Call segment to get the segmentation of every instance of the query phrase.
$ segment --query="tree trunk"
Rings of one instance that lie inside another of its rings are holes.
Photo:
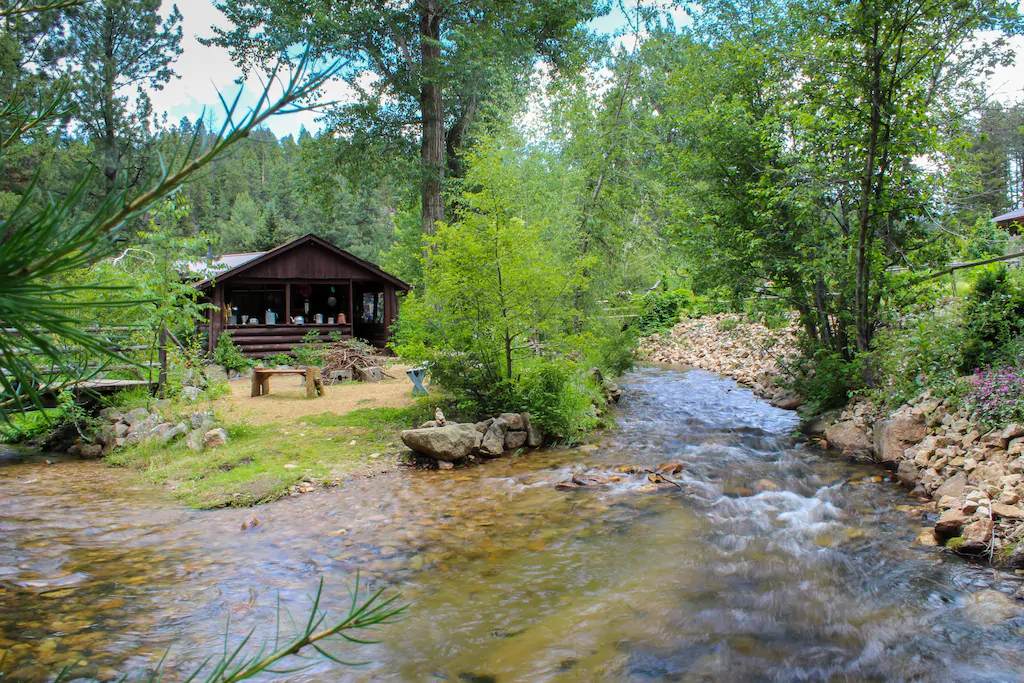
[[[441,194],[444,175],[444,151],[445,135],[442,85],[440,81],[441,61],[440,28],[440,9],[438,0],[427,0],[420,4],[421,75],[423,79],[420,94],[422,129],[421,149],[422,179],[422,228],[425,235],[433,232],[437,222],[444,220],[444,208]]]
[[[866,60],[870,75],[868,98],[870,106],[869,128],[866,143],[867,156],[861,180],[861,195],[858,216],[858,233],[856,258],[855,315],[856,347],[858,352],[867,351],[871,342],[872,324],[870,312],[870,291],[873,212],[876,165],[879,135],[881,128],[881,54],[878,47],[879,33],[879,19],[875,19],[871,42],[866,49]]]
[[[117,74],[114,50],[114,19],[111,8],[107,5],[104,9],[102,36],[104,44],[103,85],[101,104],[104,128],[101,144],[103,153],[103,171],[106,190],[108,195],[115,190],[119,163],[117,148],[115,110],[116,105],[114,87]]]

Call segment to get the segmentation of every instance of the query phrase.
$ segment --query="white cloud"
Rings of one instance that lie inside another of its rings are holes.
[[[254,105],[262,88],[258,76],[252,73],[243,86],[236,83],[241,76],[241,70],[234,65],[226,49],[200,44],[197,37],[212,37],[211,25],[226,26],[223,15],[214,7],[211,0],[179,0],[177,4],[183,18],[182,53],[174,67],[180,78],[171,80],[163,90],[150,93],[157,112],[166,112],[172,123],[187,115],[192,121],[197,120],[205,108],[208,117],[212,114],[218,126],[224,119],[224,111],[217,92],[229,101],[237,95],[239,87],[244,87],[240,108]],[[277,116],[269,122],[270,127],[278,136],[297,135],[302,126],[315,133],[321,126],[315,120],[318,114],[313,111]],[[343,83],[329,83],[325,88],[325,100],[343,99],[351,96],[351,90]],[[171,4],[165,1],[164,14],[170,10]]]

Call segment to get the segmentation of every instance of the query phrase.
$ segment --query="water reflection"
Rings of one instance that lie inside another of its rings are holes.
[[[888,680],[1018,680],[1024,663],[1018,609],[991,589],[1008,591],[1013,580],[910,545],[925,520],[893,507],[909,502],[889,485],[869,482],[878,471],[808,450],[791,440],[795,417],[759,401],[735,384],[706,373],[649,368],[629,376],[617,431],[602,436],[595,453],[562,448],[451,472],[403,472],[257,509],[260,527],[238,531],[250,511],[191,512],[122,473],[93,463],[21,463],[0,468],[0,643],[16,680],[43,680],[60,665],[74,664],[76,675],[106,675],[153,666],[171,642],[174,671],[186,671],[217,645],[229,614],[236,633],[255,627],[268,635],[277,599],[300,615],[320,575],[327,581],[327,605],[340,609],[356,567],[378,585],[397,585],[414,605],[408,619],[386,630],[387,642],[345,655],[375,662],[359,670],[318,667],[295,680],[465,681]],[[555,491],[554,484],[576,473],[603,472],[621,463],[651,467],[668,460],[681,462],[680,487],[642,494],[639,476],[601,490]]]

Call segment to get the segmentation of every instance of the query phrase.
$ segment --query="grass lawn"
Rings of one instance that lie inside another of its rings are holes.
[[[201,509],[229,506],[249,506],[274,500],[289,495],[294,485],[303,488],[336,484],[347,477],[371,474],[392,469],[403,449],[399,431],[414,426],[431,415],[434,408],[423,403],[400,408],[387,407],[361,408],[342,414],[328,412],[307,415],[259,424],[244,420],[224,424],[229,436],[227,446],[198,452],[189,450],[181,439],[166,446],[149,443],[116,451],[107,457],[109,463],[142,471],[145,480],[168,488],[186,504]]]

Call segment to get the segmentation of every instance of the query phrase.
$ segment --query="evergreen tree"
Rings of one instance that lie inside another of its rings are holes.
[[[160,16],[161,0],[97,0],[79,8],[71,15],[70,36],[74,57],[76,118],[83,133],[95,143],[107,193],[116,189],[118,173],[126,173],[122,183],[128,187],[137,186],[147,171],[153,132],[153,112],[148,90],[160,90],[176,75],[171,66],[181,52],[182,16],[175,5],[165,19]]]
[[[252,251],[267,251],[281,245],[285,240],[277,214],[276,208],[272,205],[268,210],[259,228],[252,236],[249,247]]]

